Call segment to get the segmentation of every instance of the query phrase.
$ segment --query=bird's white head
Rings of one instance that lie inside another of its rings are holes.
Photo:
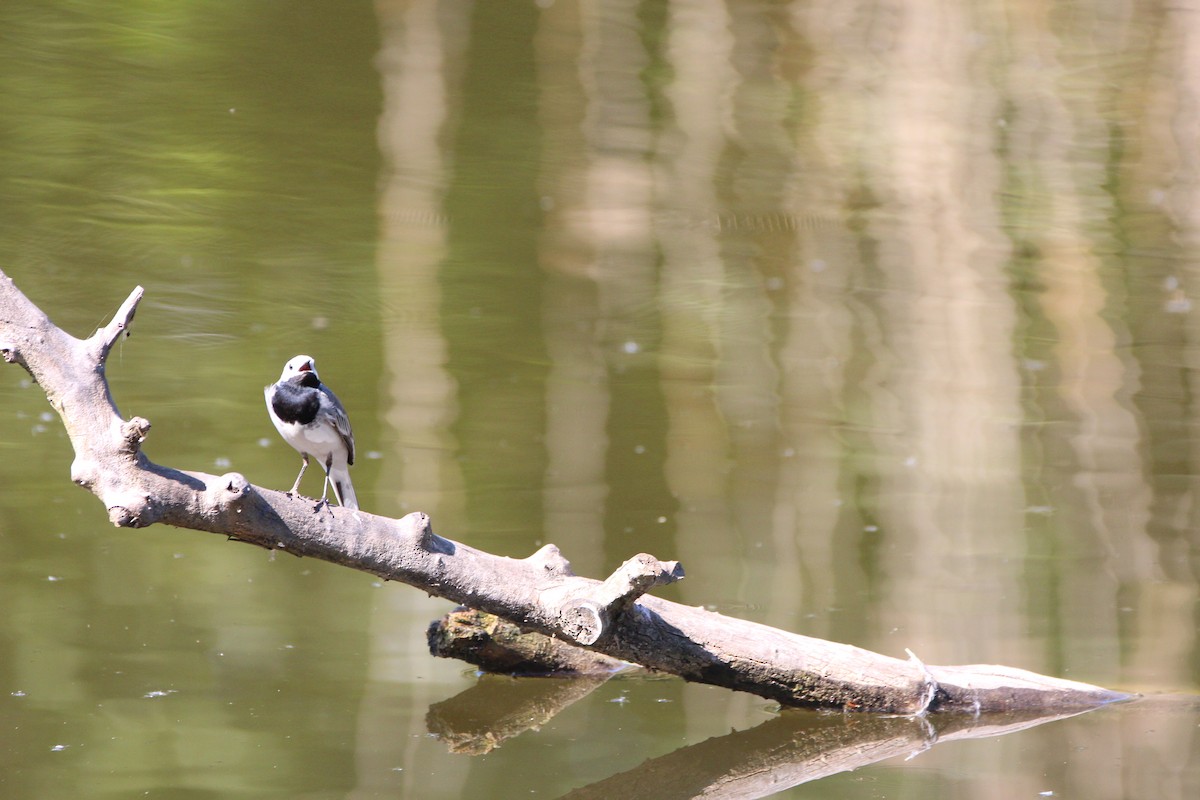
[[[284,367],[280,379],[281,381],[286,380],[299,374],[306,372],[310,372],[316,377],[315,362],[310,356],[304,355],[297,355],[289,360]]]

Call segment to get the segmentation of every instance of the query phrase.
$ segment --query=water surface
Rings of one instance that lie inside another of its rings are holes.
[[[108,372],[121,412],[153,421],[146,452],[158,462],[287,488],[300,461],[269,425],[260,394],[290,356],[307,352],[350,409],[361,456],[353,475],[363,508],[383,515],[427,511],[438,533],[517,558],[553,541],[581,574],[601,577],[638,551],[684,562],[689,578],[660,595],[803,633],[935,663],[1002,663],[1156,697],[996,738],[955,741],[834,776],[778,777],[785,797],[976,796],[1194,797],[1200,789],[1196,422],[1199,109],[1193,14],[1169,4],[872,3],[555,3],[277,3],[104,7],[74,2],[6,2],[0,12],[0,265],[59,325],[82,337],[104,322],[137,283],[147,287],[133,335],[114,351]],[[173,529],[113,530],[96,499],[69,483],[70,445],[40,390],[13,366],[0,371],[0,784],[6,797],[554,797],[624,775],[651,758],[695,759],[709,738],[735,753],[829,728],[827,719],[796,720],[757,698],[670,681],[627,678],[579,691],[560,713],[483,754],[454,753],[444,704],[479,686],[467,666],[427,655],[423,629],[449,605],[368,576]]]

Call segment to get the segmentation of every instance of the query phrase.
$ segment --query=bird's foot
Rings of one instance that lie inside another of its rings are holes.
[[[313,509],[313,514],[319,513],[323,507],[328,510],[332,516],[332,507],[327,498],[321,498],[315,502]]]
[[[314,503],[314,513],[320,509],[322,505],[328,505],[327,501],[323,498],[318,500],[308,497],[297,491],[289,491],[284,494],[290,499],[297,499]]]

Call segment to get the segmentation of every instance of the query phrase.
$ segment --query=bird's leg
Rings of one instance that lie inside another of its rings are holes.
[[[322,505],[329,509],[330,506],[327,497],[328,491],[331,481],[329,474],[329,470],[332,464],[332,455],[330,455],[324,465],[325,473],[322,496],[315,506],[314,511],[319,511]]]
[[[309,457],[307,453],[302,453],[302,466],[298,475],[292,487],[287,493],[290,496],[298,493],[298,488],[301,482],[302,477],[309,464]]]

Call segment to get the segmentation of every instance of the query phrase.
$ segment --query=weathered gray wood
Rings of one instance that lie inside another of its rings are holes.
[[[138,286],[107,325],[82,341],[61,331],[0,271],[0,356],[27,368],[61,416],[75,453],[70,477],[102,500],[113,525],[138,528],[157,523],[216,533],[266,548],[314,557],[412,585],[427,592],[507,619],[525,628],[588,646],[600,653],[696,681],[753,693],[789,705],[899,713],[1084,708],[1122,699],[1126,696],[1093,686],[996,666],[936,667],[808,637],[647,596],[646,590],[682,578],[681,566],[643,554],[633,557],[605,582],[575,576],[557,548],[549,544],[525,559],[501,558],[434,534],[428,516],[418,512],[396,520],[344,508],[314,507],[311,501],[253,485],[237,472],[219,476],[161,466],[150,461],[141,448],[151,425],[143,417],[121,417],[105,380],[105,359],[112,345],[127,329],[143,293]]]

